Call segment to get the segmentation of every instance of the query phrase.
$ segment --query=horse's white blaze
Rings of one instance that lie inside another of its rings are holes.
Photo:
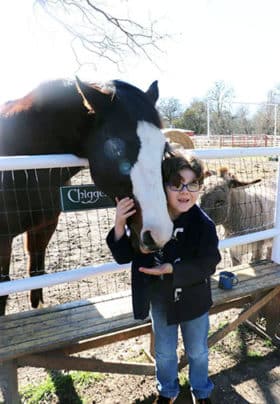
[[[172,237],[173,224],[168,213],[165,193],[163,188],[161,170],[161,166],[165,143],[165,136],[157,127],[150,123],[142,121],[138,122],[137,131],[141,144],[140,150],[138,158],[131,171],[131,178],[133,186],[133,193],[138,200],[141,207],[143,224],[142,233],[149,230],[153,239],[160,248]]]

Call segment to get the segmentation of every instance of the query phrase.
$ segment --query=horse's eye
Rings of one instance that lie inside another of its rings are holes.
[[[219,200],[215,201],[215,207],[220,207],[224,205],[224,200]]]

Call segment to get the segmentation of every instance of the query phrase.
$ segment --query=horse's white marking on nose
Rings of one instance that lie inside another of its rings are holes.
[[[166,197],[164,191],[162,182],[161,167],[162,159],[165,143],[165,136],[157,127],[152,124],[145,121],[138,122],[137,131],[141,144],[138,158],[131,171],[131,178],[133,186],[133,192],[140,204],[142,212],[143,225],[142,232],[149,230],[153,239],[160,248],[172,237],[173,224],[169,216],[167,208]]]

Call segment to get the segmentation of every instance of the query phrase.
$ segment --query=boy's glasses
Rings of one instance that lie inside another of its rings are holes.
[[[168,184],[167,184],[170,190],[174,191],[175,192],[182,192],[185,188],[190,192],[195,192],[199,191],[200,187],[200,186],[199,182],[195,182],[197,181],[186,184],[182,183],[177,186],[178,185]]]

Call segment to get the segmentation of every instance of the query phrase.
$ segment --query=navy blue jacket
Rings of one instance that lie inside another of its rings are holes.
[[[157,289],[166,303],[166,308],[168,325],[196,318],[208,311],[212,304],[210,281],[210,276],[214,273],[221,258],[218,248],[218,241],[215,224],[211,220],[196,204],[187,212],[180,215],[174,222],[173,237],[164,247],[161,252],[162,262],[173,263],[173,274],[165,275],[163,281],[157,276],[149,275],[139,272],[138,267],[151,267],[156,266],[156,253],[147,254],[137,253],[132,248],[129,236],[125,234],[119,241],[114,241],[114,228],[110,231],[107,237],[107,243],[115,260],[121,264],[132,262],[132,294],[134,315],[136,319],[145,319],[149,313],[151,293]],[[176,288],[182,288],[179,300],[175,302],[174,293]]]

